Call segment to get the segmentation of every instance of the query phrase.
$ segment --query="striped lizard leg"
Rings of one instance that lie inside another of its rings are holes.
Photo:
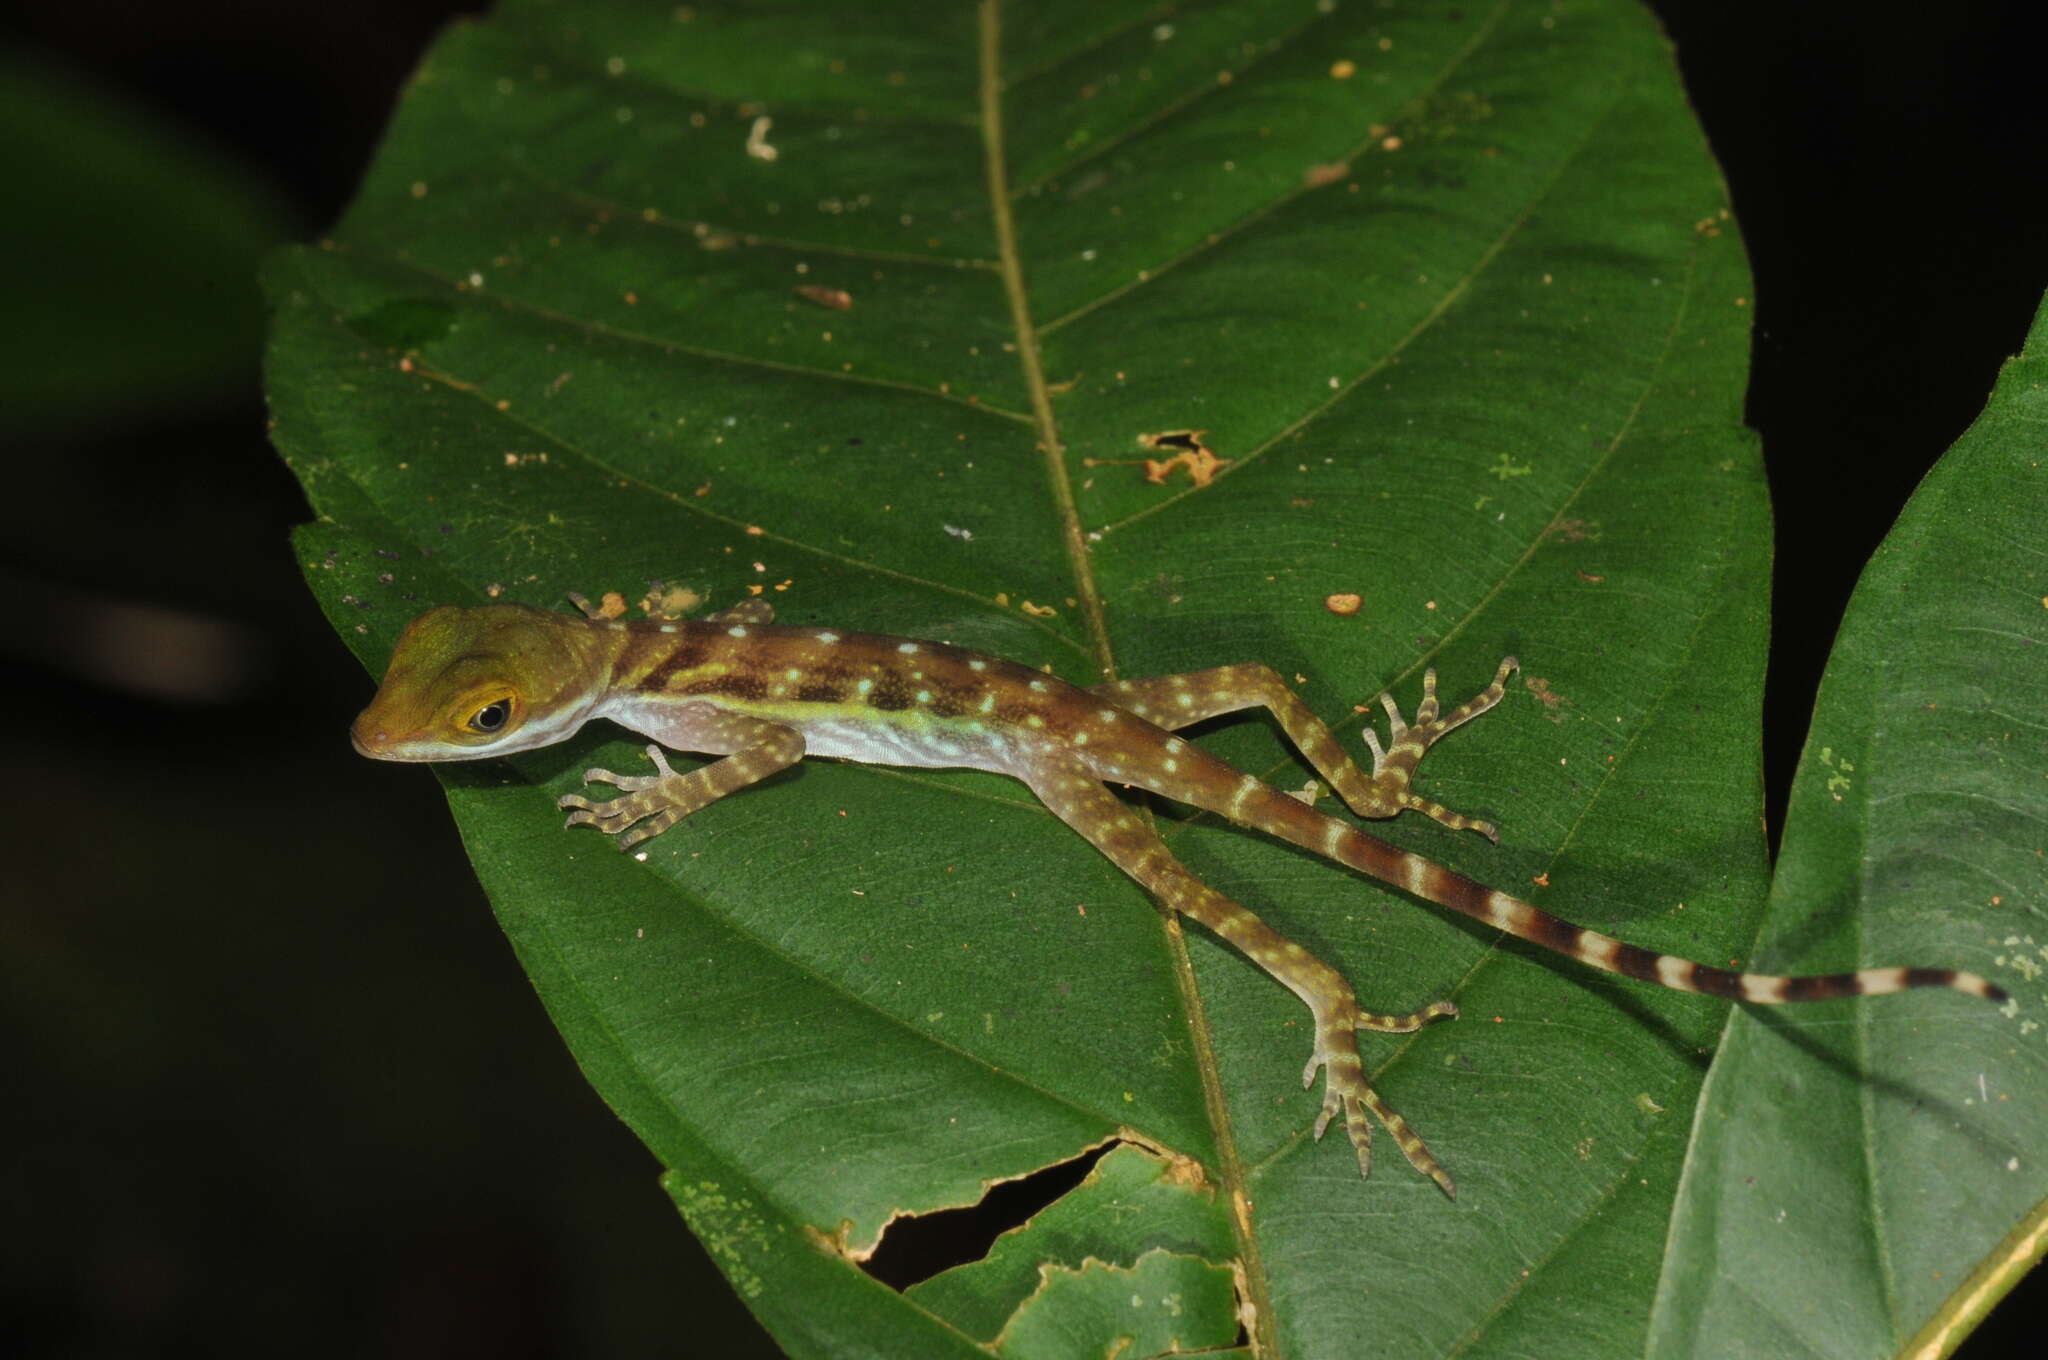
[[[1273,712],[1289,738],[1355,814],[1373,819],[1394,818],[1403,808],[1418,811],[1453,829],[1471,829],[1497,842],[1497,829],[1489,822],[1455,813],[1413,792],[1412,774],[1426,750],[1444,735],[1495,706],[1503,696],[1507,677],[1519,666],[1515,657],[1504,658],[1490,686],[1448,713],[1441,713],[1433,666],[1423,673],[1424,694],[1412,725],[1406,722],[1389,694],[1376,696],[1389,718],[1389,744],[1384,750],[1369,724],[1363,736],[1373,756],[1373,772],[1368,776],[1345,752],[1335,736],[1269,665],[1249,663],[1184,674],[1116,681],[1095,686],[1092,690],[1169,731],[1221,714],[1262,706]]]
[[[672,771],[659,744],[645,748],[657,771],[651,775],[620,775],[597,767],[585,771],[584,781],[609,783],[621,790],[622,796],[598,803],[577,794],[563,795],[557,805],[570,810],[566,826],[589,824],[617,838],[618,849],[624,851],[663,832],[686,816],[716,800],[799,762],[806,748],[802,735],[791,728],[731,715],[720,716],[718,734],[698,734],[713,749],[733,750],[732,754],[685,774]]]
[[[1340,1111],[1363,1176],[1370,1172],[1372,1135],[1368,1112],[1380,1120],[1411,1164],[1454,1197],[1454,1183],[1406,1121],[1383,1101],[1367,1081],[1357,1044],[1356,1029],[1407,1033],[1436,1018],[1457,1013],[1451,1003],[1437,1002],[1411,1015],[1394,1017],[1362,1012],[1344,975],[1276,932],[1245,907],[1205,884],[1177,860],[1149,825],[1081,766],[1061,761],[1030,775],[1026,781],[1046,807],[1089,841],[1165,906],[1192,918],[1229,943],[1296,994],[1309,1007],[1315,1024],[1315,1044],[1303,1075],[1303,1087],[1312,1086],[1319,1068],[1325,1075],[1325,1093],[1313,1134],[1318,1141]]]

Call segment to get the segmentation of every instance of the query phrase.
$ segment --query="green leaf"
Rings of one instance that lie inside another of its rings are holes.
[[[1054,1360],[1094,1352],[1107,1337],[1136,1354],[1157,1355],[1223,1351],[1236,1334],[1231,1275],[1226,1267],[1153,1249],[1127,1269],[1090,1259],[1077,1268],[1046,1267],[1043,1287],[1020,1307],[994,1348],[998,1354],[1018,1360]]]
[[[329,240],[272,262],[276,438],[322,517],[298,541],[314,593],[373,673],[407,619],[430,604],[613,591],[722,605],[758,589],[785,620],[942,638],[1089,681],[1264,660],[1347,735],[1384,687],[1412,706],[1426,665],[1456,703],[1517,652],[1524,672],[1509,701],[1429,756],[1420,782],[1447,805],[1501,822],[1501,846],[1404,819],[1388,837],[1585,924],[1708,961],[1750,956],[1769,896],[1757,756],[1769,567],[1768,510],[1754,438],[1740,427],[1750,283],[1721,185],[1653,24],[1633,5],[1146,5],[653,7],[527,0],[447,35],[419,73],[357,202]],[[808,762],[622,856],[554,809],[589,765],[636,768],[639,744],[595,727],[555,749],[438,773],[507,934],[592,1082],[671,1170],[667,1187],[749,1306],[793,1355],[981,1353],[993,1336],[1138,1338],[1132,1290],[1188,1309],[1184,1344],[1218,1345],[1216,1279],[1261,1355],[1632,1354],[1696,1316],[1664,1262],[1675,1206],[1699,1193],[1694,1115],[1727,1006],[1596,975],[1211,818],[1161,823],[1189,867],[1347,974],[1380,1011],[1455,998],[1464,1018],[1408,1037],[1365,1036],[1376,1081],[1459,1180],[1456,1203],[1387,1154],[1365,1183],[1341,1135],[1316,1144],[1300,1003],[1219,940],[1165,923],[1139,890],[1006,780]],[[1079,1189],[978,1264],[898,1295],[856,1268],[895,1217],[950,1206],[1122,1134],[1118,1165],[1177,1169],[1145,1194]],[[1913,1260],[1959,1282],[2019,1210],[1962,1194],[1945,1173],[2041,1107],[1998,1115],[1959,1106],[1931,1161],[1820,1139],[1789,1170],[1816,1185],[1847,1170],[1908,1184],[1926,1212]],[[1886,1024],[1910,1069],[1825,1065],[1809,1088],[1854,1105],[1876,1079],[1927,1096],[2019,1039],[2014,1024],[1949,994],[1918,994],[1785,1016],[1766,1039]],[[1971,964],[2001,908],[1950,895],[1944,925],[1881,961]],[[1792,1288],[1838,1267],[1743,1240],[1685,1269]],[[1198,732],[1203,745],[1289,788],[1309,778],[1263,719]],[[1792,1101],[1743,1113],[1745,1136],[1788,1141],[1810,1108]],[[1891,1301],[1899,1337],[1943,1302],[1938,1285]],[[1882,1296],[1868,1252],[1843,1266]]]
[[[1012,1322],[1034,1294],[1045,1294],[1056,1271],[1069,1281],[1094,1267],[1187,1271],[1202,1280],[1229,1256],[1230,1227],[1212,1186],[1195,1181],[1187,1168],[1131,1145],[1109,1150],[1079,1186],[1021,1228],[998,1239],[985,1259],[946,1271],[905,1291],[910,1299],[979,1341],[1016,1340]],[[1206,1286],[1193,1290],[1173,1317],[1209,1337],[1203,1344],[1213,1350],[1229,1344],[1237,1329],[1235,1298],[1227,1284],[1219,1295],[1206,1293]],[[1062,1310],[1041,1300],[1029,1309],[1042,1316]],[[1168,1257],[1177,1264],[1145,1263],[1149,1256]],[[1191,1305],[1199,1298],[1207,1310]]]
[[[1799,771],[1757,963],[1800,972],[1936,958],[1988,974],[2015,993],[2000,1040],[1989,1043],[1982,1018],[1914,1005],[1856,1005],[1823,1025],[1762,1011],[1731,1014],[1703,1096],[1672,1231],[1653,1339],[1660,1354],[1685,1355],[1698,1334],[1723,1336],[1732,1354],[1745,1348],[1824,1356],[1945,1353],[2040,1256],[2044,1177],[2033,1156],[2048,1099],[2048,1038],[2038,1020],[2048,945],[2034,906],[2048,896],[2042,829],[2048,818],[2048,671],[2041,650],[2048,623],[2048,560],[2038,540],[2048,517],[2048,306],[2042,308],[2023,354],[2006,363],[1986,411],[1925,480],[1862,576],[1834,648]],[[1715,1268],[1737,1249],[1759,1265],[1734,1275]]]

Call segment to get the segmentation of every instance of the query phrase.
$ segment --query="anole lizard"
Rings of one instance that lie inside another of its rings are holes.
[[[1361,1011],[1346,978],[1187,870],[1143,819],[1108,790],[1107,782],[1142,788],[1304,847],[1430,901],[1606,971],[1667,987],[1767,1004],[1861,996],[1939,985],[2003,1003],[2005,991],[1974,973],[1944,968],[1885,968],[1799,978],[1736,972],[1658,953],[1576,926],[1327,815],[1173,735],[1178,728],[1221,714],[1263,705],[1354,814],[1386,820],[1406,808],[1497,840],[1493,825],[1452,812],[1412,791],[1410,777],[1430,744],[1498,703],[1517,662],[1508,657],[1479,696],[1441,713],[1432,669],[1412,725],[1383,694],[1391,740],[1384,750],[1368,725],[1373,771],[1367,774],[1271,668],[1257,663],[1081,688],[1019,664],[933,641],[776,624],[767,602],[753,598],[701,620],[620,622],[511,604],[434,608],[413,621],[401,636],[379,692],[351,728],[357,751],[383,760],[432,761],[496,757],[560,742],[597,717],[651,738],[652,775],[586,771],[585,782],[615,785],[620,796],[596,803],[576,793],[560,798],[570,825],[593,825],[629,849],[717,799],[814,755],[885,765],[982,769],[1021,779],[1047,808],[1170,908],[1190,916],[1250,957],[1310,1007],[1316,1035],[1303,1086],[1326,1073],[1317,1139],[1341,1110],[1362,1174],[1370,1170],[1371,1112],[1385,1125],[1411,1164],[1453,1195],[1453,1181],[1406,1123],[1367,1083],[1355,1031],[1407,1032],[1457,1011],[1445,1000],[1400,1017]],[[688,773],[671,770],[662,747],[724,757]]]

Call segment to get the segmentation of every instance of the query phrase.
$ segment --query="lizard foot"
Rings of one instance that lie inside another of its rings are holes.
[[[1503,659],[1490,686],[1447,713],[1440,712],[1435,669],[1426,669],[1423,679],[1423,697],[1416,710],[1414,724],[1407,723],[1391,695],[1383,692],[1376,697],[1389,719],[1389,742],[1384,749],[1370,724],[1365,729],[1364,740],[1373,757],[1370,807],[1354,807],[1362,816],[1389,817],[1404,809],[1418,811],[1452,829],[1471,829],[1498,843],[1498,830],[1491,822],[1461,815],[1415,793],[1411,786],[1412,774],[1426,750],[1449,732],[1494,707],[1504,695],[1507,677],[1519,667],[1516,657]]]
[[[1361,1176],[1370,1175],[1372,1129],[1369,1115],[1380,1120],[1412,1166],[1433,1181],[1451,1198],[1455,1198],[1454,1182],[1408,1123],[1373,1090],[1365,1076],[1356,1041],[1355,1025],[1383,1032],[1409,1032],[1432,1020],[1457,1014],[1454,1004],[1439,1001],[1409,1016],[1391,1017],[1362,1013],[1349,1006],[1349,1015],[1335,1021],[1318,1021],[1318,1042],[1303,1075],[1303,1087],[1312,1086],[1319,1068],[1325,1074],[1325,1095],[1313,1132],[1318,1141],[1341,1111],[1346,1132],[1357,1153]]]
[[[666,830],[689,811],[688,803],[679,798],[685,776],[671,769],[660,746],[651,745],[646,749],[658,772],[650,775],[621,775],[595,766],[583,772],[585,783],[608,783],[622,791],[623,796],[596,803],[579,794],[567,794],[558,799],[558,807],[570,810],[565,826],[590,825],[605,833],[616,836],[618,848],[624,851]]]

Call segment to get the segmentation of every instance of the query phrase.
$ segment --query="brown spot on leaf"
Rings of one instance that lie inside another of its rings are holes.
[[[1219,470],[1232,460],[1220,458],[1202,441],[1205,430],[1183,430],[1140,435],[1138,441],[1141,447],[1171,454],[1163,459],[1145,459],[1146,481],[1164,485],[1176,467],[1185,469],[1194,485],[1199,488],[1209,485]]]
[[[1566,720],[1564,710],[1572,705],[1570,701],[1552,689],[1547,680],[1541,677],[1525,677],[1525,688],[1542,702],[1547,711],[1545,716],[1555,723],[1561,723]]]
[[[792,290],[799,296],[817,305],[831,310],[848,311],[852,308],[853,300],[851,293],[846,290],[818,285],[798,285]]]

